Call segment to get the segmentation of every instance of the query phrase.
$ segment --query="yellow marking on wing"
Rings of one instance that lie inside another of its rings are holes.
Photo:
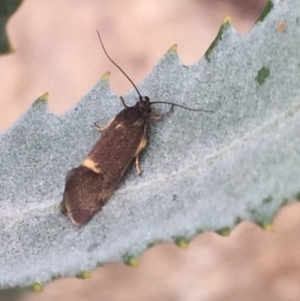
[[[73,217],[72,213],[71,211],[68,215],[68,216],[72,223],[76,226],[81,226],[81,224],[75,221]]]
[[[123,126],[122,124],[119,124],[114,128],[117,129]]]
[[[81,225],[75,221],[73,217],[73,213],[69,205],[69,201],[68,203],[65,199],[64,202],[63,200],[66,211],[66,214],[74,225],[79,226]]]
[[[101,170],[97,165],[91,158],[87,157],[82,163],[81,165],[84,166],[93,171],[96,173],[100,174],[101,172]]]
[[[114,120],[116,118],[114,117],[110,119],[106,125],[102,127],[98,125],[95,123],[95,129],[100,132],[102,132],[106,130],[111,124]]]

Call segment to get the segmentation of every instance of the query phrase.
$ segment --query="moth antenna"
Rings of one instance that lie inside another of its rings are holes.
[[[112,60],[112,59],[108,54],[105,48],[100,35],[99,31],[97,30],[98,37],[104,52],[107,57],[113,65],[117,67],[130,82],[132,84],[136,91],[139,96],[140,100],[141,99],[143,98],[139,91],[134,83],[125,72],[126,71],[123,71],[121,67],[116,63]]]
[[[202,109],[195,109],[191,108],[178,104],[170,102],[160,101],[154,101],[156,102],[151,102],[150,105],[155,104],[167,104],[179,107],[187,110],[194,111],[200,111],[210,113],[214,113],[214,111]]]

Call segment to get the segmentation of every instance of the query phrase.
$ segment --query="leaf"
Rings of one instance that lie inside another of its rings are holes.
[[[239,35],[233,30],[226,30],[222,38],[210,53],[210,63],[204,58],[190,68],[180,64],[175,50],[167,52],[145,81],[139,85],[141,92],[154,100],[169,100],[189,106],[214,110],[214,115],[176,109],[172,115],[162,121],[152,124],[150,143],[141,160],[143,175],[137,178],[135,170],[131,169],[103,210],[86,226],[78,228],[59,212],[66,172],[79,164],[99,137],[99,133],[93,129],[93,122],[104,124],[122,109],[119,99],[110,92],[107,77],[103,79],[75,106],[64,115],[55,116],[50,113],[46,101],[39,101],[12,127],[0,135],[0,287],[21,285],[27,286],[48,281],[55,275],[74,276],[83,271],[90,271],[99,263],[122,260],[127,253],[136,258],[153,242],[170,241],[181,236],[188,240],[198,233],[210,230],[225,235],[241,220],[249,219],[261,225],[268,231],[272,230],[272,218],[279,208],[300,193],[300,116],[299,86],[300,76],[299,1],[291,0],[280,3],[276,2],[266,18],[245,35]],[[263,85],[258,85],[255,78],[263,66],[271,71]],[[128,104],[134,104],[138,99],[134,90],[125,97]],[[288,30],[277,32],[277,25],[280,20],[285,20]]]
[[[18,8],[21,4],[23,0],[1,0],[0,3],[0,54],[10,53],[12,49],[10,45],[6,30],[6,26],[7,22],[11,16]]]

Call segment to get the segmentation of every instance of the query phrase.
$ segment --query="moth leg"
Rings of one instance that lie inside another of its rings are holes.
[[[161,114],[155,114],[151,116],[150,115],[150,119],[157,120],[163,119],[162,118],[167,116],[171,114],[172,112],[173,114],[174,109],[174,105],[172,105],[170,109],[170,110],[165,113]]]
[[[135,159],[136,159],[135,162],[136,169],[138,174],[141,175],[141,171],[139,161],[139,156],[137,155]]]
[[[102,132],[106,130],[108,128],[115,118],[111,118],[113,119],[110,119],[108,123],[103,127],[99,126],[95,121],[94,125],[95,129],[100,132]]]
[[[135,163],[136,169],[138,174],[141,175],[142,172],[140,166],[139,161],[139,157],[138,157],[140,152],[146,147],[147,143],[147,126],[144,127],[144,132],[140,143],[136,151],[134,156],[135,158]]]

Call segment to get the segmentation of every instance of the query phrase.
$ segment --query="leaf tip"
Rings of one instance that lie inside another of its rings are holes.
[[[177,44],[175,44],[166,52],[171,53],[177,53]]]
[[[38,292],[42,292],[43,290],[43,285],[39,282],[35,282],[32,286],[33,291]]]
[[[230,236],[231,230],[229,227],[225,227],[221,228],[215,231],[216,233],[222,236]]]
[[[175,239],[174,243],[179,247],[183,249],[187,249],[190,241],[188,241],[190,240],[184,237],[179,237]]]
[[[92,273],[91,271],[83,271],[79,273],[78,273],[76,277],[79,279],[87,279],[91,277]]]
[[[224,19],[222,25],[223,23],[223,25],[227,23],[230,24],[231,24],[232,18],[230,14],[226,15],[226,17]]]
[[[272,9],[273,9],[274,5],[272,1],[273,0],[268,0],[265,6],[265,7],[258,18],[256,22],[256,23],[264,21],[264,20],[268,14],[269,14]]]
[[[101,77],[100,81],[109,81],[110,75],[110,71],[108,71]]]
[[[256,224],[266,231],[266,232],[271,233],[275,232],[274,231],[274,227],[272,222],[264,221],[260,222],[256,222]]]
[[[231,25],[231,19],[228,14],[228,16],[226,16],[220,27],[220,28],[216,36],[216,37],[209,47],[206,51],[204,55],[204,56],[209,63],[211,62],[210,53],[211,55],[211,53],[218,43],[222,38],[223,34]]]
[[[49,94],[50,93],[46,92],[37,99],[36,99],[32,105],[32,107],[34,107],[38,105],[42,104],[46,105],[48,101],[49,95]]]
[[[267,232],[272,233],[274,232],[274,227],[272,223],[264,223],[263,225],[263,229]]]
[[[124,262],[126,265],[135,267],[139,265],[139,261],[137,257],[130,255],[126,256],[125,255]]]

